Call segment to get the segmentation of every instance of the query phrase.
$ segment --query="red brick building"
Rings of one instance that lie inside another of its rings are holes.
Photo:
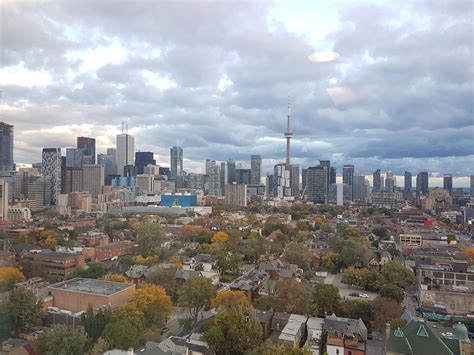
[[[86,247],[83,249],[83,253],[86,258],[89,258],[93,261],[100,261],[109,260],[115,257],[126,255],[133,255],[138,253],[138,248],[131,242],[125,242],[121,242],[111,243],[107,245],[94,247]]]
[[[84,255],[75,253],[68,253],[49,251],[43,251],[36,253],[30,252],[23,257],[23,261],[30,264],[31,272],[31,277],[42,277],[51,280],[57,281],[66,280],[72,277],[73,272],[81,268],[85,268],[85,260]]]

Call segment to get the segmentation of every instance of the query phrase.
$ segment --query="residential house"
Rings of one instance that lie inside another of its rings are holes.
[[[324,322],[323,329],[324,335],[326,339],[326,351],[328,355],[340,355],[344,354],[357,355],[366,355],[367,339],[367,328],[361,319],[356,320],[347,318],[338,317],[334,314],[326,317]]]

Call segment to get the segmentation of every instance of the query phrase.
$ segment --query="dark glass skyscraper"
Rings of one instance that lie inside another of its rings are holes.
[[[343,168],[343,183],[349,186],[351,191],[351,196],[353,199],[354,181],[354,165],[344,165]]]
[[[230,184],[236,182],[236,165],[234,160],[233,159],[229,159],[227,162],[227,183]]]
[[[180,188],[184,187],[183,163],[183,149],[177,146],[173,146],[175,147],[170,148],[170,179],[175,181],[176,188]]]
[[[416,190],[418,195],[421,195],[426,196],[428,193],[429,184],[428,181],[428,172],[424,171],[418,174],[416,180]]]
[[[143,174],[144,172],[144,167],[150,164],[152,165],[156,165],[156,159],[155,161],[153,152],[136,152],[135,155],[135,165],[136,173],[139,174]]]
[[[256,185],[260,185],[261,183],[261,171],[262,159],[260,155],[251,155],[251,184]]]
[[[330,178],[329,185],[334,184],[336,184],[336,177],[337,173],[336,171],[336,167],[330,167]]]
[[[445,174],[443,180],[443,189],[447,190],[451,195],[453,184],[453,180],[452,175],[448,174]]]
[[[409,191],[412,190],[412,173],[408,171],[405,171],[404,178],[404,187],[405,191]]]
[[[13,125],[8,124],[0,121],[0,177],[10,177],[13,170],[14,170],[13,149]]]
[[[320,203],[324,204],[327,203],[328,188],[326,167],[321,165],[320,166],[312,167],[308,168],[306,174],[306,181],[305,198],[309,201],[316,203]]]
[[[328,160],[320,160],[320,166],[321,166],[325,167],[326,171],[326,183],[328,187],[331,183],[331,170],[330,161]]]
[[[373,174],[373,192],[380,192],[381,190],[381,173],[380,169],[377,169]]]

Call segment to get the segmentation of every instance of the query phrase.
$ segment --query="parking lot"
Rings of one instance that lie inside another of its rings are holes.
[[[329,274],[325,279],[325,284],[331,284],[339,289],[339,294],[342,300],[373,300],[379,295],[374,292],[369,292],[355,286],[351,287],[345,284],[341,283],[341,279],[342,275],[340,274],[335,275]],[[364,294],[365,294],[369,297],[365,298],[354,296],[349,295],[354,292]]]

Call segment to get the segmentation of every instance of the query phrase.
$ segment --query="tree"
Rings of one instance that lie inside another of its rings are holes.
[[[312,355],[311,351],[307,348],[297,348],[290,345],[285,345],[287,346],[277,344],[270,341],[265,341],[267,342],[262,343],[257,347],[251,351],[246,354],[249,355]]]
[[[204,334],[204,339],[216,353],[223,354],[240,354],[256,347],[262,340],[262,329],[260,323],[257,318],[253,306],[247,309],[239,311],[235,310],[225,310],[218,313],[213,319],[209,327]]]
[[[212,307],[219,311],[220,310],[237,310],[248,309],[251,305],[249,300],[247,296],[243,292],[239,291],[226,291],[218,293],[212,302]]]
[[[359,231],[356,227],[352,226],[346,226],[343,231],[343,236],[346,237],[358,237],[360,236],[360,232]]]
[[[110,281],[124,283],[132,283],[128,278],[122,275],[118,274],[114,274],[104,277],[105,280]]]
[[[384,239],[388,237],[388,230],[386,228],[382,227],[375,227],[377,228],[373,228],[371,232],[381,238]]]
[[[105,339],[101,338],[99,338],[95,343],[89,354],[90,355],[102,355],[110,349],[110,345],[109,344]]]
[[[147,256],[160,255],[161,251],[161,244],[164,238],[164,233],[159,223],[149,223],[151,222],[142,224],[138,231],[137,238],[137,242],[141,251],[142,256],[147,257]]]
[[[112,320],[112,313],[109,307],[105,311],[99,310],[96,315],[91,304],[89,304],[86,312],[81,315],[81,325],[83,326],[86,333],[92,340],[94,342],[96,342],[102,334],[107,324],[109,324]]]
[[[253,302],[254,307],[261,310],[268,310],[272,309],[276,312],[282,312],[286,310],[286,301],[279,297],[272,295],[267,295],[256,298]]]
[[[170,297],[166,294],[166,290],[162,287],[157,285],[148,284],[135,290],[131,302],[136,305],[136,307],[144,313],[146,325],[154,325],[160,328],[169,317],[173,307]]]
[[[379,297],[378,297],[372,302],[373,312],[374,317],[373,320],[374,328],[381,331],[385,328],[387,322],[390,322],[391,324],[400,317],[401,313],[401,308],[399,304],[395,300]]]
[[[405,289],[413,284],[415,280],[415,277],[412,271],[400,263],[395,261],[390,261],[384,266],[382,270],[382,274],[384,277],[386,283],[393,284]]]
[[[154,271],[147,275],[146,280],[147,283],[159,285],[165,289],[167,294],[171,296],[175,293],[176,284],[175,277],[175,269],[169,270],[159,269]]]
[[[13,289],[10,293],[9,300],[7,307],[10,318],[12,329],[17,335],[20,330],[27,329],[33,326],[40,325],[41,323],[42,301],[38,299],[32,291],[24,288]]]
[[[141,337],[144,327],[140,327],[123,319],[118,319],[108,324],[104,330],[103,337],[105,341],[109,344],[111,348],[118,348],[123,350],[127,350],[130,348],[135,348],[139,346],[142,341]]]
[[[43,355],[61,355],[65,354],[76,355],[83,355],[86,351],[88,344],[88,338],[82,327],[76,327],[74,328],[63,325],[55,325],[54,327],[46,331],[39,336],[37,342],[38,352]]]
[[[364,300],[349,300],[340,303],[337,312],[336,312],[338,316],[354,319],[361,319],[367,327],[370,332],[372,318],[373,320],[373,311],[371,302]]]
[[[361,267],[366,266],[371,258],[371,254],[369,248],[369,241],[365,238],[355,237],[350,237],[346,238],[331,238],[328,242],[338,257],[333,259],[337,271],[350,266]]]
[[[251,262],[258,262],[261,255],[265,255],[269,249],[269,244],[268,240],[261,236],[252,236],[242,245],[241,251],[244,255],[247,260]]]
[[[313,291],[313,295],[315,302],[317,305],[317,311],[318,315],[331,314],[335,312],[339,304],[340,297],[339,296],[339,290],[335,286],[326,284],[319,284],[314,287]]]
[[[97,262],[91,262],[87,264],[87,269],[78,269],[73,272],[73,276],[75,277],[88,278],[96,279],[100,278],[106,274],[106,271],[104,267],[101,263]]]
[[[12,289],[14,284],[25,280],[25,276],[23,274],[18,268],[14,267],[0,267],[0,291],[8,290]]]
[[[192,277],[185,282],[180,288],[178,293],[179,295],[178,305],[189,310],[194,326],[197,322],[199,313],[205,308],[211,306],[211,301],[216,293],[215,289],[210,280],[203,277]]]
[[[323,223],[320,228],[321,232],[322,232],[326,234],[332,233],[333,232],[332,228],[329,224],[325,223]]]
[[[397,285],[391,284],[386,284],[381,287],[380,292],[380,296],[388,299],[392,299],[399,303],[400,303],[404,300],[405,294],[402,288],[398,287]]]
[[[310,266],[311,259],[311,255],[307,248],[301,243],[291,242],[285,249],[285,254],[286,258],[290,263],[298,265],[298,267],[304,270],[308,270]]]
[[[370,291],[378,291],[382,286],[384,282],[384,278],[378,271],[370,270],[366,268],[358,269],[352,267],[348,267],[350,268],[345,269],[342,275],[342,282],[351,285],[355,285],[363,288]]]
[[[221,231],[214,233],[214,235],[212,237],[211,242],[217,244],[223,244],[227,243],[230,239],[230,237],[228,233]]]
[[[216,265],[219,270],[223,274],[229,273],[233,275],[238,275],[240,271],[240,265],[243,259],[241,255],[237,253],[225,252],[220,252],[217,256],[217,260]]]

